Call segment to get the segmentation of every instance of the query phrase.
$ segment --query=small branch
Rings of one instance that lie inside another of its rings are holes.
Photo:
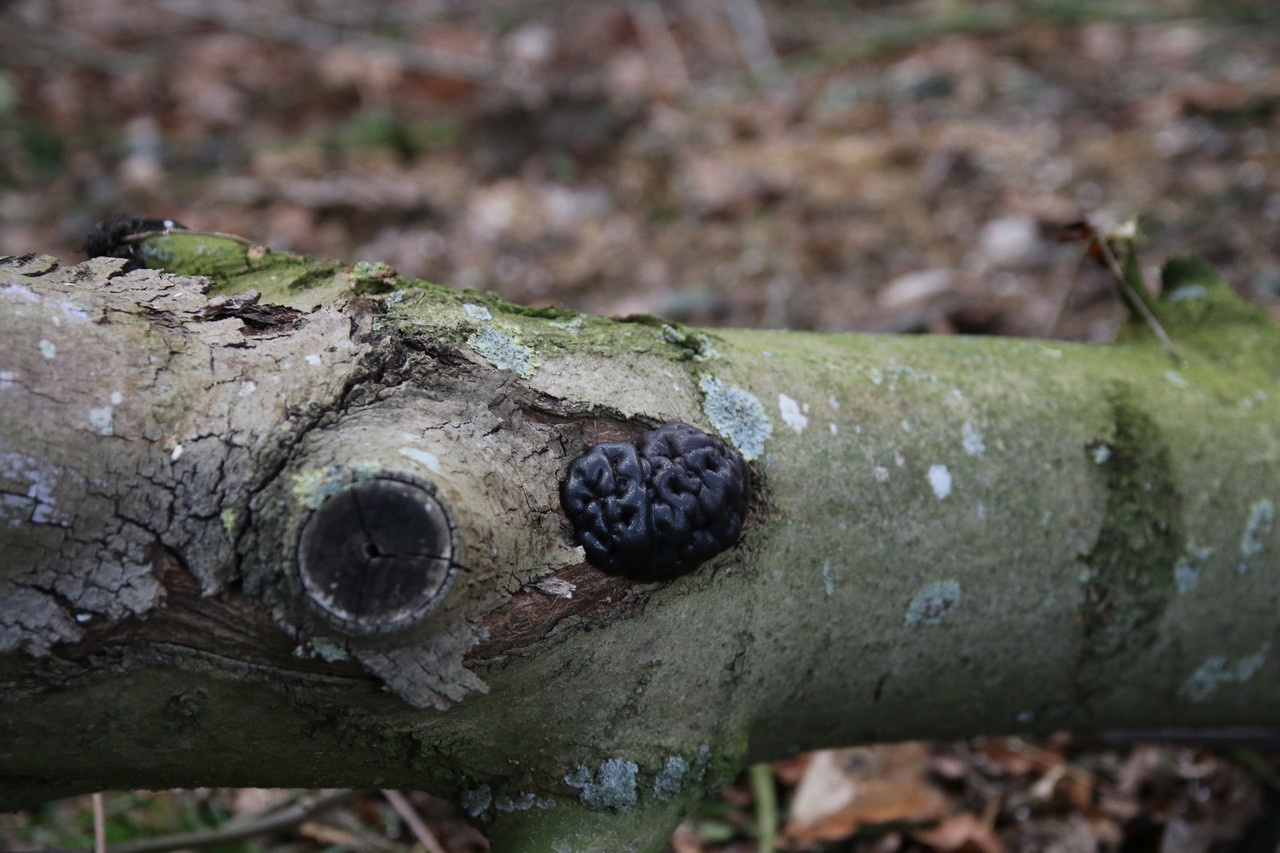
[[[754,800],[758,842],[757,853],[774,853],[778,825],[777,804],[775,781],[769,764],[763,762],[750,767],[749,776]]]
[[[94,835],[94,853],[106,853],[105,812],[102,792],[96,792],[91,795]]]
[[[1125,302],[1131,310],[1138,314],[1153,332],[1175,364],[1181,367],[1185,362],[1176,350],[1167,334],[1142,297],[1128,280],[1121,265],[1112,248],[1108,237],[1095,227],[1092,228],[1094,240],[1115,280]]]
[[[448,853],[405,797],[397,791],[385,789],[380,791],[400,817],[406,822],[417,839],[426,849],[430,853]]]
[[[241,822],[230,822],[216,829],[200,832],[177,834],[105,847],[105,853],[158,853],[189,848],[204,848],[234,843],[259,835],[271,834],[288,830],[356,796],[359,791],[339,790],[304,798],[281,810]],[[73,853],[73,851],[50,849],[43,853]],[[95,824],[97,815],[95,802]]]

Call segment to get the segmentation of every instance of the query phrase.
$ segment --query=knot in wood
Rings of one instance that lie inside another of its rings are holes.
[[[394,633],[416,624],[442,600],[453,576],[454,526],[448,512],[429,489],[413,482],[383,477],[354,483],[326,499],[309,517],[301,530],[297,551],[297,564],[306,595],[329,622],[347,632],[366,635]]]
[[[675,422],[653,429],[631,442],[609,442],[598,444],[572,462],[561,485],[561,504],[574,528],[574,540],[584,548],[588,562],[602,571],[642,582],[670,579],[689,572],[735,543],[741,534],[750,490],[749,469],[741,456],[716,438],[689,424]]]

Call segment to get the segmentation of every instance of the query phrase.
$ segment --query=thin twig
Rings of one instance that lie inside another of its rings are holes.
[[[121,238],[120,242],[129,243],[138,243],[156,237],[175,235],[183,235],[199,237],[206,236],[226,239],[237,242],[251,248],[257,245],[247,238],[234,234],[223,232],[177,227],[159,230],[134,233]]]
[[[431,853],[448,853],[437,839],[409,801],[397,791],[386,789],[380,791],[400,817],[404,820],[420,843]]]
[[[777,831],[778,813],[775,782],[770,765],[764,762],[751,766],[749,775],[753,797],[757,829],[757,853],[774,853]]]
[[[94,853],[105,853],[106,845],[105,812],[102,792],[96,792],[91,795],[94,835]]]
[[[339,790],[318,793],[312,797],[300,799],[290,806],[254,819],[235,824],[227,824],[208,831],[169,835],[105,847],[105,853],[160,853],[187,848],[202,848],[234,843],[259,835],[271,834],[288,830],[356,796],[359,791]],[[69,850],[49,849],[42,853],[73,853]]]
[[[1129,307],[1138,313],[1153,332],[1175,364],[1181,367],[1185,362],[1176,350],[1164,329],[1140,295],[1127,280],[1124,271],[1105,234],[1094,228],[1093,232],[1094,240],[1101,252]]]

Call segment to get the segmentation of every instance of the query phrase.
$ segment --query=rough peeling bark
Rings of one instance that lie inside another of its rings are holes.
[[[456,797],[505,849],[651,849],[706,787],[722,784],[741,763],[821,746],[901,738],[1136,725],[1277,725],[1276,633],[1280,583],[1274,515],[1280,496],[1280,364],[1275,327],[1197,267],[1182,268],[1159,311],[1187,363],[1177,366],[1143,334],[1109,348],[997,339],[871,337],[684,329],[646,318],[616,321],[508,305],[497,299],[404,281],[378,266],[337,267],[216,239],[193,255],[165,236],[148,247],[172,272],[126,271],[114,258],[65,267],[46,257],[6,259],[0,271],[0,723],[0,806],[93,789],[208,785],[416,787]],[[692,423],[734,445],[752,464],[753,493],[742,540],[699,570],[669,583],[637,584],[593,570],[573,544],[556,495],[567,463],[596,442],[626,440],[669,420]],[[440,500],[457,535],[449,584],[427,615],[384,633],[334,623],[298,575],[299,532],[317,506],[363,482],[407,482]]]

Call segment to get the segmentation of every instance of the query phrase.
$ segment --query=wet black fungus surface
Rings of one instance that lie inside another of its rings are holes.
[[[744,459],[720,440],[691,425],[672,422],[645,433],[632,442],[599,443],[572,462],[561,485],[561,504],[573,526],[575,541],[584,548],[588,561],[601,571],[641,582],[665,580],[687,573],[734,544],[741,534],[749,496],[750,474]]]

